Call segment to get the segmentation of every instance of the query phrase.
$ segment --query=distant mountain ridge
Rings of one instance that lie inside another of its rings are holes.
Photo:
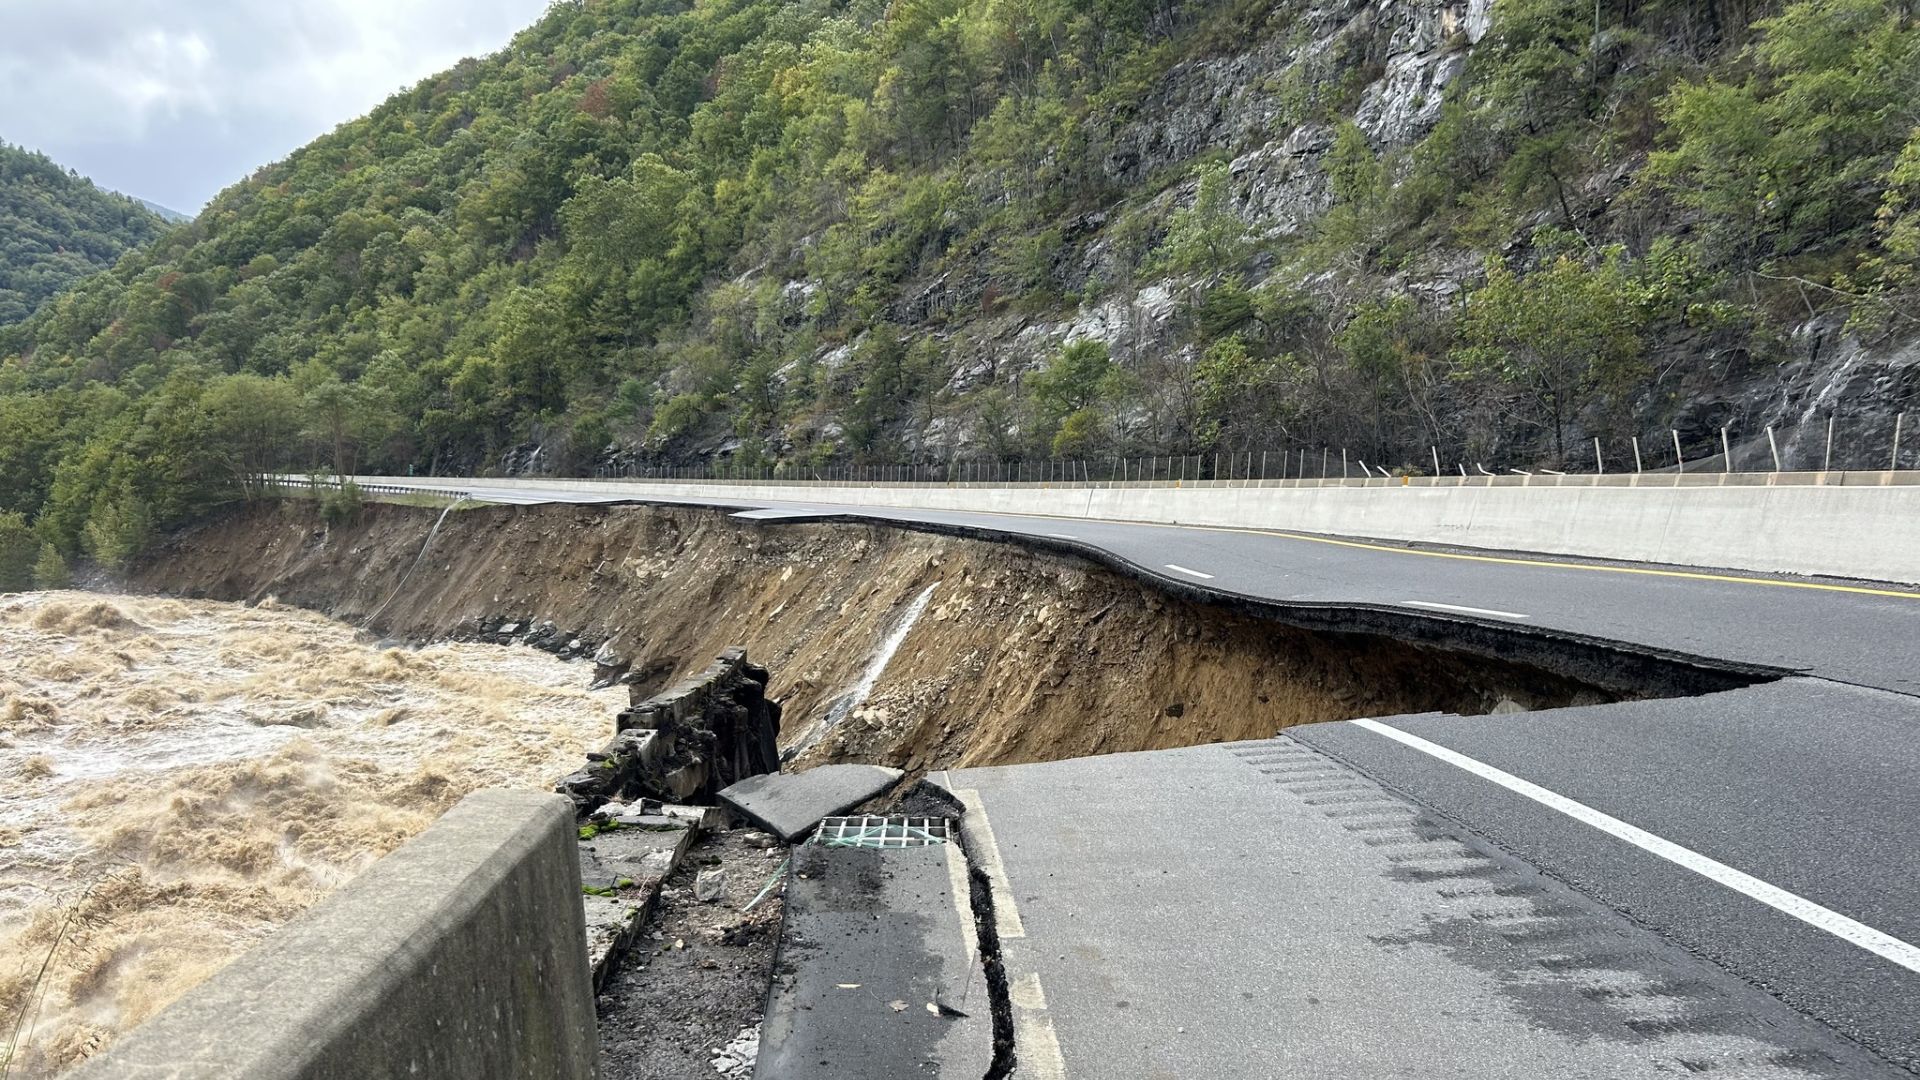
[[[174,213],[104,189],[39,153],[0,142],[0,326],[22,321],[44,302],[77,281],[114,265],[126,251],[149,243],[167,229]]]
[[[181,224],[192,220],[193,215],[181,212],[157,203],[135,196],[127,196],[170,224]]]

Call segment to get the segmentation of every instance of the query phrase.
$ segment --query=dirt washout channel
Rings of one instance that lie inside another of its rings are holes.
[[[650,682],[699,669],[727,645],[739,644],[774,673],[771,692],[786,708],[783,745],[804,763],[859,760],[916,770],[1036,761],[1268,736],[1291,725],[1361,716],[1544,708],[1715,688],[1745,679],[1679,667],[1637,693],[1563,672],[1596,672],[1609,661],[1595,649],[1573,649],[1556,669],[1489,655],[1500,643],[1479,643],[1473,653],[1366,632],[1285,626],[1253,612],[1179,596],[1082,559],[980,540],[856,524],[752,524],[696,508],[539,506],[466,508],[448,515],[424,561],[407,577],[440,511],[371,504],[350,524],[328,528],[308,503],[245,506],[178,535],[136,574],[136,587],[193,597],[246,600],[271,596],[357,623],[378,610],[377,631],[410,640],[493,636],[554,624],[547,636],[619,656]]]

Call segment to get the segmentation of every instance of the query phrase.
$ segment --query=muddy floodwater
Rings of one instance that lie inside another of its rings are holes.
[[[103,1047],[426,825],[471,789],[493,786],[545,789],[609,736],[625,688],[588,693],[589,669],[525,647],[443,644],[416,650],[384,648],[347,625],[291,608],[57,592],[0,596],[0,1063],[20,1022],[9,1077],[52,1076]]]

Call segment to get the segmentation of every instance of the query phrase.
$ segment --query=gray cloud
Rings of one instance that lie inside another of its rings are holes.
[[[191,212],[220,189],[373,106],[394,92],[465,57],[495,51],[544,10],[547,0],[155,0],[0,0],[0,139],[38,149],[109,187]]]

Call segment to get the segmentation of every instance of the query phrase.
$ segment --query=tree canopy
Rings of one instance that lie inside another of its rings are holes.
[[[165,221],[136,200],[104,191],[40,154],[0,142],[0,325],[19,322],[46,300],[81,279],[114,264],[126,251],[150,243],[168,227]]]

